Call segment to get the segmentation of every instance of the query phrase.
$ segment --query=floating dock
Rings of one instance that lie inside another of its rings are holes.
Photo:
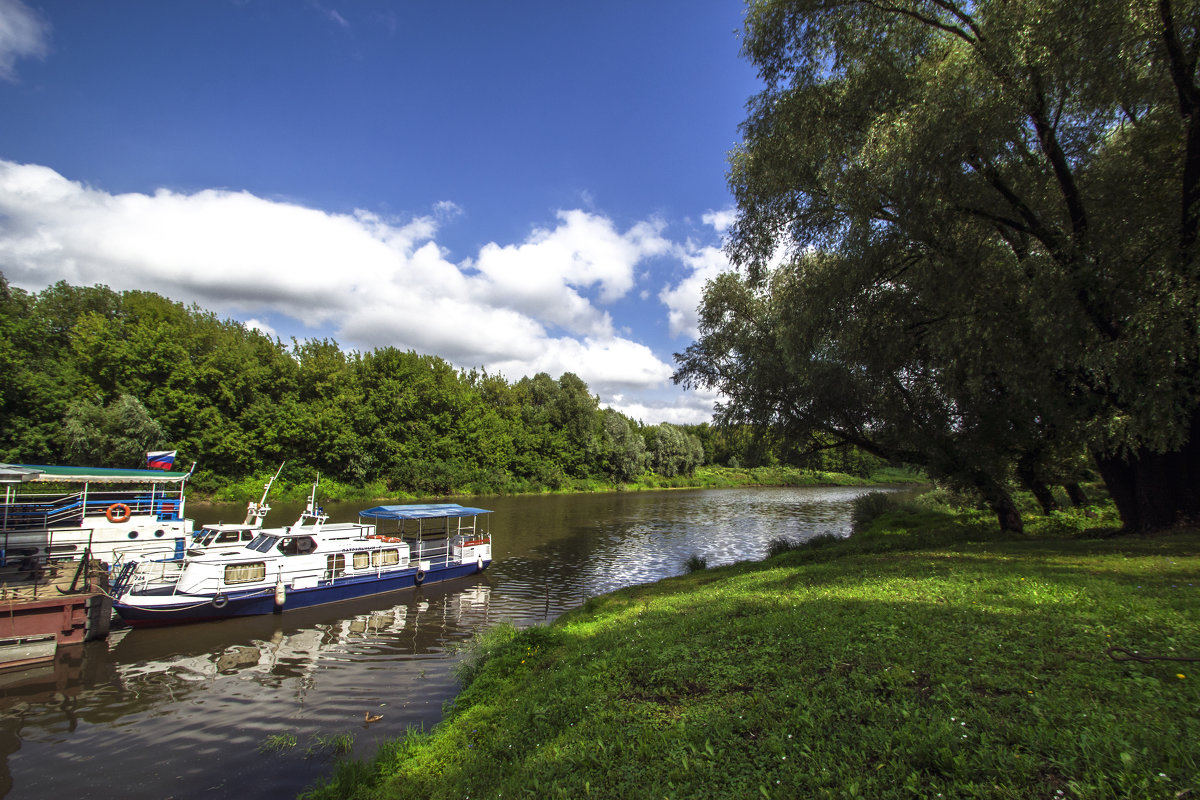
[[[39,562],[21,566],[0,568],[0,670],[24,667],[53,660],[58,648],[71,646],[108,636],[113,604],[107,593],[107,571],[101,562],[90,560],[43,565]]]

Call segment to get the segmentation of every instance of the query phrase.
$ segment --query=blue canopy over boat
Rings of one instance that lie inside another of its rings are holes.
[[[379,506],[359,512],[359,516],[366,518],[399,520],[412,519],[432,519],[448,517],[463,517],[491,513],[491,511],[485,509],[466,507],[456,504],[408,504]]]

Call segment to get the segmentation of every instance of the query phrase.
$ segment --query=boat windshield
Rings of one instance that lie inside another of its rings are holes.
[[[215,539],[217,532],[209,529],[202,529],[194,534],[194,540],[195,544],[200,545],[207,546]]]
[[[265,534],[259,534],[246,546],[250,549],[264,553],[268,551],[277,540],[277,537]]]
[[[248,531],[241,531],[237,530],[227,531],[221,531],[205,528],[194,535],[195,544],[206,547],[215,542],[217,544],[224,544],[235,543],[241,540],[247,541],[251,538]]]

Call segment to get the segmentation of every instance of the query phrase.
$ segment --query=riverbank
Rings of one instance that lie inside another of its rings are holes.
[[[928,479],[916,472],[901,468],[885,467],[866,477],[836,472],[806,470],[785,466],[742,468],[709,466],[697,468],[692,474],[666,477],[649,472],[636,482],[615,484],[589,480],[567,480],[561,486],[517,491],[483,491],[443,496],[437,498],[504,496],[651,491],[670,489],[703,489],[714,488],[812,486],[854,486],[928,483]],[[322,478],[319,495],[323,502],[418,502],[434,499],[428,496],[391,491],[381,482],[352,485]],[[194,502],[245,502],[261,494],[266,477],[253,477],[231,483],[214,492],[193,494],[190,500]],[[278,502],[304,502],[311,491],[311,481],[294,482],[280,481],[272,489],[271,498]]]
[[[463,661],[464,688],[435,730],[387,743],[372,763],[343,762],[311,798],[588,797],[954,797],[1021,798],[1193,797],[1200,792],[1200,662],[1115,660],[1105,652],[1113,647],[1166,658],[1200,657],[1200,530],[1188,529],[1152,537],[1133,537],[1046,524],[1040,536],[1003,538],[981,517],[929,511],[888,513],[848,541],[821,540],[759,562],[712,569],[596,597],[549,625],[519,631],[503,625],[476,642]]]

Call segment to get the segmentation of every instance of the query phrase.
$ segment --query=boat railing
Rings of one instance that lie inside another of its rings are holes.
[[[177,521],[181,519],[181,498],[177,496],[164,496],[152,491],[99,491],[45,494],[25,494],[0,504],[0,530],[7,531],[35,530],[59,527],[81,527],[86,517],[104,517],[111,521],[129,517],[151,515],[162,521]]]
[[[406,539],[410,547],[410,558],[413,563],[429,562],[430,566],[447,566],[454,560],[453,545],[451,538],[437,538],[435,539]]]
[[[36,570],[50,563],[77,560],[93,549],[93,531],[87,530],[87,539],[82,541],[73,535],[71,541],[55,540],[55,533],[54,529],[34,528],[32,537],[29,530],[0,530],[0,567],[7,567],[15,563],[20,564],[22,569]],[[45,535],[38,535],[39,530]]]
[[[112,584],[114,596],[118,596],[132,588],[148,584],[165,583],[177,580],[183,571],[184,561],[176,556],[172,549],[138,554],[118,553],[109,572],[114,576]]]

